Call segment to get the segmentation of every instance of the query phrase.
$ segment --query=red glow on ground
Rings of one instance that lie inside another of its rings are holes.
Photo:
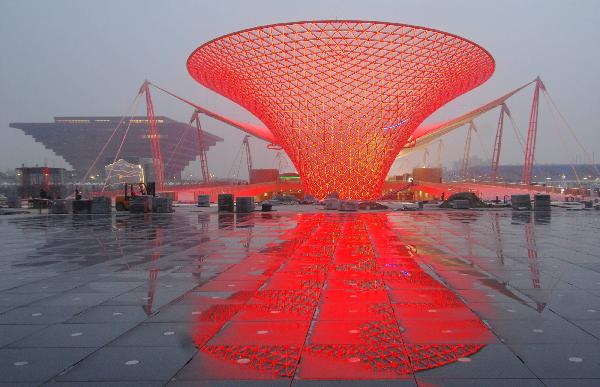
[[[441,366],[471,356],[491,340],[491,334],[477,316],[452,292],[422,269],[412,249],[401,240],[389,224],[385,214],[312,214],[297,214],[297,226],[283,234],[284,242],[270,245],[259,253],[249,253],[247,258],[199,288],[196,294],[197,322],[194,332],[195,341],[209,366],[204,369],[216,377],[264,379],[292,376],[303,379],[379,379],[404,377],[415,372]],[[261,218],[255,217],[255,227],[260,227]]]

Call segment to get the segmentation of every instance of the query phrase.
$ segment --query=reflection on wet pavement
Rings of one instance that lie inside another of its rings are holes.
[[[0,219],[0,293],[0,381],[9,383],[80,382],[138,381],[144,385],[183,385],[197,381],[268,381],[274,385],[309,385],[311,380],[388,380],[404,384],[434,385],[501,384],[510,378],[526,385],[569,384],[564,380],[581,378],[593,385],[600,376],[600,266],[597,236],[600,220],[594,213],[469,212],[357,213],[280,212],[244,216],[184,209],[172,215],[95,217],[21,216]]]
[[[198,305],[212,305],[197,317],[203,321],[217,322],[218,334],[196,337],[195,343],[202,351],[215,357],[280,377],[317,378],[396,378],[423,369],[431,368],[465,358],[478,350],[492,338],[486,327],[455,295],[422,270],[415,261],[414,255],[400,240],[389,226],[386,215],[361,214],[357,215],[306,214],[297,218],[297,226],[279,237],[283,242],[249,254],[243,261],[198,289],[200,295],[203,291],[222,292],[241,288],[239,292],[228,293],[224,300],[237,299],[239,303],[227,305],[215,304],[213,297],[198,298]],[[202,373],[221,372],[220,377],[225,377],[232,370],[222,367],[218,370],[207,369]],[[323,362],[330,364],[331,370],[323,370]],[[242,377],[243,367],[235,367]]]

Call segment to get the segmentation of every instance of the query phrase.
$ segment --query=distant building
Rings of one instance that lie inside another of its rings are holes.
[[[533,166],[532,175],[533,182],[543,183],[547,181],[560,181],[571,182],[593,180],[599,177],[597,171],[600,170],[600,164],[593,165],[591,164],[537,164]],[[523,165],[500,165],[498,173],[499,180],[507,182],[521,182],[523,170]],[[468,178],[483,180],[489,179],[491,167],[488,165],[473,166],[468,168]],[[455,170],[447,172],[446,180],[453,180],[459,178],[459,172]]]
[[[62,168],[36,167],[22,167],[16,169],[17,193],[19,197],[26,198],[30,197],[35,198],[40,197],[40,193],[43,189],[47,196],[53,198],[64,197],[66,193],[66,170]]]
[[[289,182],[301,182],[301,178],[297,172],[289,172],[287,173],[283,173],[279,175],[279,179],[280,181]]]
[[[143,116],[135,116],[127,118],[108,116],[78,116],[76,117],[55,117],[52,123],[9,123],[10,127],[20,129],[68,162],[78,174],[82,178],[97,156],[121,120],[123,120],[119,129],[108,145],[91,172],[93,177],[104,177],[106,165],[112,163],[128,126],[127,137],[118,158],[146,167],[151,164],[152,153],[147,128],[147,118]],[[183,169],[199,155],[199,146],[196,129],[188,124],[176,121],[164,116],[156,117],[165,171],[165,181],[179,180]],[[224,139],[204,131],[203,141],[207,150]],[[153,178],[152,171],[145,171],[148,180]]]
[[[278,169],[252,169],[250,172],[249,183],[253,184],[255,183],[274,182],[278,181],[279,177],[279,173]]]
[[[106,184],[107,187],[115,188],[122,187],[124,183],[133,184],[145,183],[144,170],[141,164],[136,164],[130,163],[122,159],[120,159],[115,162],[105,166]]]
[[[442,168],[413,168],[413,176],[414,181],[419,182],[442,183]]]

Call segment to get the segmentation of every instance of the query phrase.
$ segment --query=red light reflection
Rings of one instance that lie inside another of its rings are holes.
[[[488,328],[455,295],[423,270],[417,263],[413,254],[389,225],[385,214],[318,214],[299,214],[297,227],[284,234],[283,243],[271,246],[260,253],[250,253],[247,258],[202,287],[200,291],[221,292],[219,298],[209,295],[218,293],[197,293],[198,323],[194,338],[202,353],[208,354],[233,373],[251,369],[267,378],[294,376],[305,379],[321,379],[392,378],[448,364],[476,353],[492,338]],[[243,274],[258,267],[268,276]],[[231,291],[230,287],[243,281],[243,291]]]

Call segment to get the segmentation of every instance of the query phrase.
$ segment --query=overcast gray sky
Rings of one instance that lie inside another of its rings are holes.
[[[23,163],[65,166],[64,162],[18,130],[7,127],[9,122],[48,122],[59,115],[119,115],[124,113],[145,77],[206,107],[238,119],[257,122],[250,114],[231,102],[203,88],[188,75],[185,65],[188,55],[198,46],[211,39],[234,31],[259,25],[290,21],[322,19],[358,19],[387,21],[425,26],[453,33],[475,41],[488,50],[496,59],[496,72],[488,82],[447,105],[430,118],[429,122],[450,118],[486,102],[540,75],[560,108],[590,152],[600,159],[600,135],[598,122],[600,50],[599,1],[528,1],[524,0],[482,1],[321,0],[285,1],[182,1],[117,0],[111,1],[56,0],[50,1],[0,0],[0,169],[15,168]],[[548,108],[542,103],[536,160],[540,162],[570,162],[579,151],[571,141],[569,145],[562,144],[556,130],[567,131],[552,116]],[[205,129],[226,139],[225,143],[211,149],[208,155],[210,167],[220,176],[226,175],[243,138],[242,133],[221,123],[206,119]],[[484,149],[478,140],[473,140],[473,154],[490,158],[497,116],[493,113],[478,120]],[[155,92],[155,109],[158,114],[184,121],[191,115],[191,108]],[[447,164],[461,157],[465,133],[464,127],[446,138],[442,160]],[[532,91],[528,90],[509,103],[522,131],[526,130]],[[275,152],[267,150],[264,142],[253,138],[252,149],[256,167],[275,167]],[[512,131],[507,128],[502,163],[521,163],[522,153]],[[396,164],[394,170],[421,159],[420,153],[407,162]]]

